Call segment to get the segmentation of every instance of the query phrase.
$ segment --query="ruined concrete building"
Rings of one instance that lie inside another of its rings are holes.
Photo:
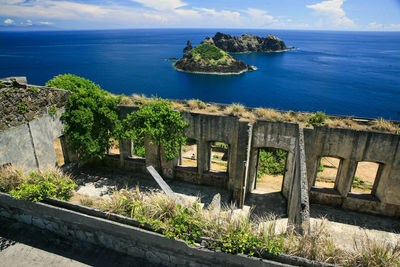
[[[296,123],[257,120],[254,124],[232,116],[215,115],[181,112],[189,125],[187,136],[197,145],[193,156],[196,160],[196,166],[187,167],[182,165],[179,157],[170,162],[162,161],[161,167],[157,148],[149,143],[145,144],[145,158],[133,157],[132,141],[124,141],[119,143],[119,153],[107,156],[104,161],[105,165],[136,172],[144,172],[148,164],[162,169],[167,177],[193,183],[228,189],[234,201],[242,205],[249,194],[256,188],[258,154],[260,149],[267,148],[281,149],[287,152],[286,167],[281,190],[282,194],[287,201],[287,212],[290,222],[300,227],[306,225],[309,220],[309,203],[319,203],[350,210],[395,217],[400,217],[400,135],[394,134],[349,129],[324,127],[302,128]],[[22,78],[20,87],[12,100],[5,91],[1,91],[0,146],[0,165],[11,163],[15,166],[23,166],[27,170],[57,165],[57,154],[55,148],[62,147],[63,162],[67,163],[75,160],[74,154],[67,148],[63,134],[63,126],[60,119],[68,92],[63,90],[35,86],[38,90],[26,85]],[[378,165],[376,174],[370,194],[359,194],[351,191],[357,167],[361,162],[372,162]],[[339,165],[333,188],[324,188],[315,185],[318,168],[322,157],[336,158]],[[211,150],[213,142],[222,142],[227,144],[227,171],[211,171]],[[120,106],[121,119],[133,111],[136,107]],[[51,116],[48,110],[57,107]]]

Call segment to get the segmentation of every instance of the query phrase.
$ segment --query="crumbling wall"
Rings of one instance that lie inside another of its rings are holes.
[[[0,131],[23,124],[26,122],[31,121],[40,117],[45,114],[48,114],[50,108],[55,111],[63,107],[70,92],[64,90],[39,86],[24,84],[9,80],[1,80],[0,97],[0,123]]]
[[[392,216],[400,217],[400,135],[361,131],[345,129],[322,127],[315,127],[313,130],[309,129],[305,129],[305,137],[307,164],[307,174],[311,197],[312,202],[332,205],[348,209]],[[368,195],[364,194],[351,193],[350,191],[356,171],[357,163],[362,161],[376,162],[380,164],[378,175],[373,186],[372,194]],[[339,167],[338,177],[333,190],[321,190],[312,186],[316,177],[319,162],[319,158],[324,156],[336,157],[341,159],[341,164]]]
[[[27,171],[37,168],[41,168],[49,166],[55,166],[57,162],[53,141],[57,138],[63,135],[63,126],[60,119],[69,92],[64,90],[57,89],[40,86],[35,86],[22,83],[27,79],[16,78],[1,79],[0,100],[0,165],[11,163],[15,166],[21,166]]]

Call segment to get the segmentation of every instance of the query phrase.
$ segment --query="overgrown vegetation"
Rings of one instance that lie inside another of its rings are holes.
[[[225,53],[220,49],[213,45],[209,44],[200,44],[188,52],[188,53],[194,57],[196,57],[198,56],[203,59],[208,60],[212,59],[213,60],[218,60],[224,57],[226,53]]]
[[[188,56],[192,58],[195,61],[201,61],[203,60],[212,65],[227,65],[229,60],[233,59],[230,55],[221,49],[213,45],[209,44],[200,44],[188,52]]]
[[[257,177],[261,177],[265,174],[275,175],[284,174],[286,170],[286,168],[285,170],[286,164],[287,152],[283,150],[279,149],[275,149],[271,148],[272,149],[260,149],[259,152],[259,158],[257,172]]]
[[[54,168],[41,171],[33,171],[28,174],[24,174],[21,169],[16,169],[11,166],[0,168],[0,187],[1,191],[11,194],[14,198],[32,201],[40,201],[47,197],[56,198],[63,200],[68,200],[72,197],[72,192],[76,185],[69,176],[64,174],[60,169]]]
[[[259,217],[252,215],[250,211],[241,213],[233,206],[224,206],[221,210],[212,206],[202,209],[199,201],[185,202],[183,206],[177,204],[175,200],[162,193],[154,192],[142,193],[137,187],[136,190],[125,190],[115,191],[109,199],[101,199],[96,202],[85,198],[81,200],[81,204],[86,203],[101,210],[130,217],[142,223],[148,225],[155,231],[162,233],[170,238],[182,239],[191,244],[203,240],[202,244],[206,245],[209,249],[218,250],[233,254],[240,253],[261,257],[264,253],[293,255],[313,260],[345,266],[398,266],[399,262],[400,244],[394,246],[386,243],[378,243],[368,239],[366,246],[356,243],[356,252],[342,250],[336,247],[325,226],[325,219],[313,226],[311,232],[301,236],[292,231],[280,232],[277,227],[277,221],[273,216]]]
[[[328,118],[324,112],[318,111],[317,113],[311,114],[307,120],[308,123],[312,125],[316,125],[321,126],[327,119]]]
[[[153,100],[145,103],[137,111],[127,115],[127,117],[123,122],[124,131],[123,132],[123,137],[127,139],[132,139],[136,143],[144,143],[144,138],[148,138],[153,142],[163,149],[165,156],[168,161],[173,159],[179,152],[180,147],[186,140],[184,132],[188,125],[183,119],[180,113],[173,110],[170,102],[166,100],[158,98],[153,98]]]
[[[64,113],[61,118],[65,125],[65,132],[68,136],[68,143],[72,149],[78,152],[78,157],[82,160],[88,160],[94,158],[103,158],[111,146],[110,139],[120,134],[121,128],[121,123],[118,117],[118,107],[117,105],[120,101],[120,97],[115,97],[92,82],[83,78],[69,74],[57,76],[53,79],[47,82],[45,86],[55,87],[72,91],[73,93],[68,99]]]

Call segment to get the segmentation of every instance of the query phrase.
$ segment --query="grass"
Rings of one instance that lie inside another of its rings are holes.
[[[238,103],[234,103],[224,108],[224,107],[206,103],[198,99],[192,99],[185,102],[179,101],[171,101],[175,110],[200,113],[222,115],[227,115],[239,117],[241,119],[254,123],[259,119],[262,120],[297,123],[304,127],[311,127],[314,125],[325,126],[333,128],[341,128],[357,130],[364,130],[368,131],[373,130],[383,132],[387,132],[395,134],[400,134],[400,126],[381,118],[373,121],[361,124],[353,120],[351,117],[347,118],[329,117],[321,112],[313,113],[289,111],[281,111],[270,108],[259,108],[249,109]],[[135,94],[130,97],[122,96],[121,105],[138,106],[153,99],[142,95]]]
[[[381,118],[377,120],[374,120],[372,127],[373,129],[386,131],[396,133],[400,133],[400,127],[396,125],[395,125],[389,121],[385,120],[382,118]]]
[[[72,195],[72,191],[76,186],[69,176],[65,174],[58,168],[49,168],[42,170],[35,170],[29,173],[25,173],[20,169],[15,168],[11,166],[6,166],[1,168],[0,169],[0,187],[1,191],[8,193],[16,199],[22,199],[32,201],[40,201],[47,197],[57,198],[64,200],[69,200]]]
[[[213,250],[220,250],[231,254],[243,253],[260,257],[265,253],[292,255],[322,262],[346,266],[399,266],[400,246],[387,243],[380,243],[367,239],[366,245],[355,242],[353,251],[345,251],[336,247],[326,227],[327,220],[323,220],[312,225],[312,231],[302,236],[292,230],[284,231],[279,230],[276,218],[272,215],[261,217],[254,215],[249,211],[238,210],[234,205],[224,206],[220,209],[210,206],[203,209],[199,200],[191,202],[183,200],[185,205],[180,206],[175,200],[160,192],[142,192],[137,188],[133,190],[124,189],[114,192],[108,199],[97,199],[93,201],[86,199],[81,199],[81,204],[88,203],[91,207],[95,207],[107,212],[119,214],[133,218],[143,223],[149,224],[153,229],[169,237],[182,239],[191,244],[202,241],[203,245]]]

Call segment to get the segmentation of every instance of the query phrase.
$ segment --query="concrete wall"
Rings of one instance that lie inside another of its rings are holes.
[[[88,242],[136,257],[145,258],[155,265],[174,266],[293,266],[268,260],[241,255],[234,255],[226,253],[212,251],[204,248],[194,247],[189,246],[185,241],[169,239],[160,234],[132,226],[62,208],[42,203],[37,203],[20,200],[16,200],[5,194],[0,193],[0,216],[14,219],[55,233],[66,238]],[[294,259],[294,262],[299,264],[306,263],[306,266],[315,266],[316,263],[302,259],[298,260]],[[121,216],[116,216],[121,220],[125,219]],[[292,263],[294,258],[288,260]],[[91,213],[97,213],[93,209]],[[124,220],[131,220],[127,218]]]
[[[305,138],[307,165],[307,174],[311,197],[312,202],[332,205],[348,209],[386,215],[400,217],[400,135],[342,129],[322,127],[317,127],[313,130],[309,129],[305,129]],[[380,164],[378,175],[375,181],[371,195],[352,193],[350,191],[357,166],[357,163],[362,161],[376,162]],[[316,177],[319,159],[324,156],[334,157],[342,159],[339,168],[334,190],[323,190],[319,188],[312,187]]]
[[[282,192],[285,198],[288,198],[289,185],[294,174],[296,144],[299,133],[299,126],[296,124],[279,122],[261,121],[257,121],[253,127],[253,132],[251,144],[249,175],[249,178],[247,182],[247,192],[251,193],[254,189],[257,176],[258,153],[260,148],[272,148],[281,149],[287,151],[288,153],[286,165],[286,170],[284,177]]]
[[[39,118],[16,127],[0,132],[0,166],[4,164],[10,163],[14,166],[21,166],[26,171],[30,171],[37,168],[43,168],[51,166],[56,166],[57,162],[55,149],[53,144],[54,140],[63,135],[63,126],[60,120],[60,117],[63,112],[63,108],[53,116],[46,114]],[[63,157],[67,160],[68,156],[66,155]]]

